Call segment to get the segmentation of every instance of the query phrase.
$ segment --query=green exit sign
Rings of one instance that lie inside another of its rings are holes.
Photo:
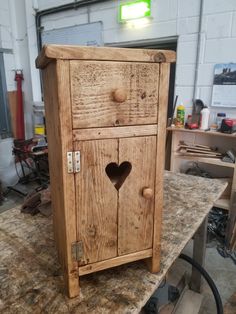
[[[151,0],[137,0],[132,2],[124,3],[120,4],[119,9],[119,22],[124,22],[129,20],[142,18],[151,16]]]

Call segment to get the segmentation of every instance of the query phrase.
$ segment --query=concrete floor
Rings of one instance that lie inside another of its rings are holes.
[[[233,261],[229,258],[224,258],[220,256],[216,248],[217,244],[217,241],[213,241],[207,245],[206,253],[205,268],[214,281],[218,289],[222,299],[223,304],[227,303],[226,302],[236,290],[236,266]],[[203,279],[202,293],[204,296],[202,306],[199,313],[202,314],[216,314],[216,308],[214,298],[210,289],[206,281]],[[170,272],[168,280],[171,284],[172,281],[176,282],[176,277],[181,278],[182,275],[187,272],[188,276],[191,272],[191,266],[183,260],[178,259],[173,265]],[[192,256],[192,240],[183,251],[187,255]],[[236,314],[236,308],[235,311]]]
[[[15,207],[22,204],[24,199],[24,196],[21,195],[14,191],[8,191],[10,192],[5,195],[2,205],[0,205],[0,213],[1,213],[7,210]],[[34,182],[31,182],[27,184],[22,184],[18,183],[18,184],[13,187],[23,192],[24,193],[31,193],[37,186],[38,188],[38,184]]]
[[[205,267],[214,281],[219,290],[223,303],[224,304],[236,290],[236,266],[230,258],[224,258],[220,256],[216,249],[217,244],[214,240],[208,244],[206,252],[206,262]],[[178,278],[180,279],[184,273],[191,274],[191,266],[183,260],[178,259],[173,265],[169,274],[168,279],[168,283],[178,282]],[[204,297],[202,306],[199,314],[212,314],[216,313],[216,309],[214,299],[211,291],[207,283],[203,281],[203,292]],[[6,197],[4,202],[0,207],[0,213],[23,203],[23,197],[14,192],[10,192]],[[19,185],[17,186],[21,191],[28,192],[32,191],[36,186],[32,183],[28,185]],[[192,242],[191,240],[185,249],[184,253],[190,256],[192,255]]]

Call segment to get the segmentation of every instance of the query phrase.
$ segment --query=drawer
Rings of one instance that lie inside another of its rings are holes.
[[[74,60],[70,62],[70,72],[72,113],[73,129],[80,128],[101,127],[131,125],[152,124],[157,123],[158,111],[158,96],[159,74],[159,63],[153,63],[122,62],[100,61],[84,61]]]

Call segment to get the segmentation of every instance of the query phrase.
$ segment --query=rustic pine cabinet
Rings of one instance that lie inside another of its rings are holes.
[[[37,67],[42,69],[48,142],[53,213],[53,220],[55,239],[67,286],[69,296],[73,297],[79,294],[79,276],[141,259],[146,259],[151,272],[158,272],[160,265],[160,240],[163,194],[163,179],[165,135],[170,63],[175,61],[175,54],[171,51],[65,46],[49,45],[44,47],[36,62]]]

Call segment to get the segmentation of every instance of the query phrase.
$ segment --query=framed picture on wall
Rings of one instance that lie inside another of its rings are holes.
[[[215,107],[235,107],[236,109],[236,63],[229,63],[227,64],[216,64],[214,70],[214,77],[212,93],[212,101],[211,105]]]

